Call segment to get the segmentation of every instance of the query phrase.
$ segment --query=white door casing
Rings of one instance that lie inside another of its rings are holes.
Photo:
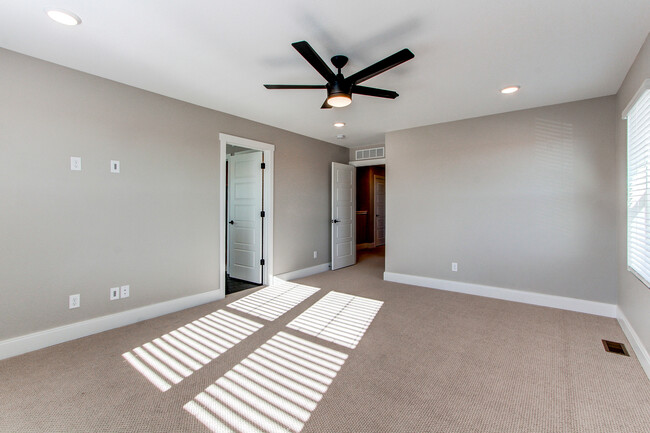
[[[236,154],[229,157],[228,205],[229,209],[228,236],[228,266],[231,277],[260,284],[262,279],[261,267],[262,243],[262,219],[261,215],[262,207],[262,152]]]
[[[356,167],[333,162],[332,166],[331,195],[332,199],[331,210],[331,269],[333,270],[356,264],[356,223],[355,219],[356,197]]]
[[[220,171],[219,194],[219,260],[218,264],[219,286],[218,291],[221,298],[225,297],[226,255],[226,228],[227,224],[226,217],[226,158],[228,145],[243,147],[263,151],[265,167],[263,171],[264,185],[264,210],[267,215],[263,219],[263,257],[265,261],[262,278],[262,284],[270,284],[273,280],[273,202],[274,156],[275,145],[245,138],[219,133],[220,145]]]
[[[380,246],[385,244],[385,176],[374,175],[374,204],[375,210],[374,231],[374,243],[375,247]]]

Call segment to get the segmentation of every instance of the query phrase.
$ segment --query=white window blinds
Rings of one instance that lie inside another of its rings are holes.
[[[627,128],[628,132],[627,149],[627,255],[628,269],[644,282],[650,288],[650,144],[650,79],[646,81],[623,114],[627,119]]]

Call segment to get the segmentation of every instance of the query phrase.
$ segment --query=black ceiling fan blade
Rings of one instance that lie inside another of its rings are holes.
[[[325,89],[327,85],[296,85],[268,84],[264,84],[264,87],[268,89]]]
[[[323,104],[320,108],[323,109],[329,109],[333,108],[328,102],[328,100],[326,99]]]
[[[309,44],[305,41],[296,42],[291,44],[317,71],[324,78],[329,82],[335,81],[336,75],[332,71],[322,59]]]
[[[394,91],[375,88],[363,86],[353,85],[352,88],[352,93],[370,96],[394,99],[400,95]]]
[[[347,80],[353,84],[358,84],[390,69],[415,57],[414,54],[408,49],[404,49],[356,73],[348,77]]]

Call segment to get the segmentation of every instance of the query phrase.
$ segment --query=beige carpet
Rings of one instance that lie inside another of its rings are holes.
[[[305,432],[496,432],[650,432],[650,383],[633,353],[627,357],[604,352],[601,339],[619,341],[629,345],[616,321],[601,317],[385,282],[381,279],[384,261],[380,251],[361,254],[357,266],[304,278],[300,283],[322,289],[272,322],[225,306],[257,290],[251,289],[228,296],[225,300],[37,351],[0,362],[0,432],[206,432],[210,431],[182,407],[281,331],[348,356],[301,430]],[[220,309],[265,325],[163,393],[124,360],[121,355]],[[287,325],[331,291],[384,301],[376,315],[354,349],[291,329]]]

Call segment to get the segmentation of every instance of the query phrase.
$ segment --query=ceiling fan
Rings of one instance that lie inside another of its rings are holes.
[[[327,98],[320,109],[329,109],[335,107],[345,107],[351,103],[352,93],[370,96],[394,99],[399,95],[394,91],[362,86],[358,84],[413,58],[414,54],[409,49],[404,49],[346,78],[342,75],[341,70],[347,63],[348,57],[341,55],[336,55],[331,58],[331,63],[339,70],[336,74],[332,71],[311,46],[305,40],[291,44],[296,49],[328,83],[321,85],[297,85],[265,84],[266,89],[327,89]]]

